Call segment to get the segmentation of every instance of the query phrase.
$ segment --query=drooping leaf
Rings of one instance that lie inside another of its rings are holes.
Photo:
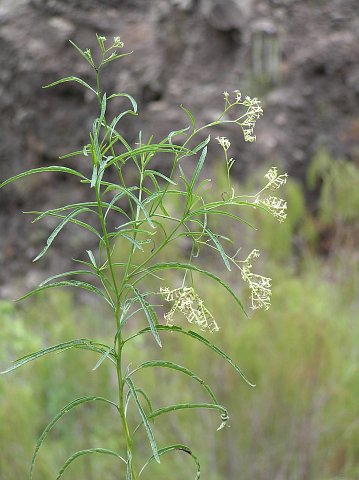
[[[96,294],[105,300],[111,307],[113,306],[111,302],[101,290],[93,285],[86,282],[71,280],[62,281],[44,285],[36,288],[30,291],[16,300],[16,301],[20,301],[37,294],[45,290],[53,288],[64,287],[71,287],[80,288],[91,292]]]
[[[178,371],[190,377],[197,382],[202,385],[209,395],[215,404],[219,404],[212,390],[206,382],[204,381],[193,372],[185,367],[175,363],[168,361],[156,360],[154,361],[148,361],[141,364],[129,373],[128,375],[131,376],[138,371],[142,370],[142,369],[155,367],[166,368]]]
[[[180,107],[186,114],[188,117],[190,119],[193,131],[195,130],[196,125],[196,121],[194,116],[190,110],[185,107],[181,104]]]
[[[63,475],[66,470],[70,465],[73,461],[82,456],[96,453],[100,454],[104,454],[113,456],[119,459],[125,463],[127,466],[127,461],[121,456],[117,453],[111,450],[103,448],[89,448],[91,449],[86,449],[75,452],[74,454],[69,457],[60,469],[58,474],[55,480],[59,480]]]
[[[68,222],[69,222],[76,216],[89,210],[86,208],[79,208],[74,210],[65,217],[60,223],[53,231],[46,241],[46,245],[43,249],[33,260],[33,262],[35,262],[45,255],[45,254],[57,236]]]
[[[127,98],[131,102],[133,109],[134,113],[137,113],[138,109],[137,103],[134,98],[130,95],[126,93],[117,93],[110,95],[108,98],[108,100],[118,97],[123,97]]]
[[[80,84],[90,90],[94,93],[96,94],[96,90],[94,89],[87,83],[83,80],[77,77],[71,76],[70,77],[66,77],[53,82],[50,84],[44,86],[41,88],[49,88],[63,83],[70,82],[75,82]]]
[[[175,444],[177,445],[172,445],[164,447],[158,450],[158,453],[159,457],[165,454],[175,451],[181,451],[186,453],[191,456],[194,461],[196,465],[197,470],[195,480],[199,480],[200,479],[201,471],[201,467],[199,462],[197,458],[192,452],[190,448],[185,445],[179,444]],[[143,466],[139,473],[139,477],[141,475],[147,466],[155,460],[154,456],[151,456],[149,459]]]
[[[231,365],[249,386],[255,387],[255,384],[251,383],[247,378],[243,372],[234,362],[229,356],[218,347],[210,342],[205,338],[199,334],[190,330],[187,331],[177,326],[157,325],[156,328],[159,331],[168,331],[177,333],[185,335],[200,342],[209,348]],[[151,332],[150,328],[146,328],[127,338],[123,343],[126,343],[140,335],[145,334]]]
[[[27,355],[20,358],[15,361],[12,366],[3,371],[0,371],[0,374],[5,374],[10,372],[28,363],[44,356],[45,355],[56,352],[62,352],[72,348],[76,348],[88,350],[97,352],[102,354],[110,348],[106,344],[97,343],[87,339],[77,339],[58,344],[38,351]],[[112,363],[116,364],[116,355],[114,351],[110,349],[110,354],[106,357],[113,362]]]
[[[70,168],[65,167],[61,166],[47,166],[49,167],[44,167],[32,169],[21,173],[14,176],[6,180],[0,184],[0,189],[9,184],[20,179],[33,174],[49,172],[55,172],[66,173],[80,177],[83,179],[87,180],[87,178],[77,171]]]
[[[113,406],[118,410],[118,406],[113,402],[105,398],[96,396],[85,396],[76,399],[68,404],[56,414],[53,418],[45,428],[39,438],[35,447],[31,462],[29,476],[29,480],[33,480],[33,472],[38,453],[40,449],[48,434],[59,420],[70,411],[75,408],[85,403],[98,401],[106,403]]]
[[[69,271],[54,275],[49,277],[42,281],[39,285],[41,287],[56,279],[64,277],[72,276],[77,275],[96,275],[93,270],[72,270],[74,271]]]

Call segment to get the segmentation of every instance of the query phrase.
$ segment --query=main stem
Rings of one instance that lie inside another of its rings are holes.
[[[96,199],[98,210],[98,216],[100,221],[106,253],[107,260],[109,268],[112,286],[115,297],[114,302],[114,313],[117,331],[117,355],[116,366],[118,386],[118,409],[121,419],[123,430],[125,435],[127,451],[127,462],[131,461],[131,466],[132,480],[137,480],[138,478],[132,458],[133,458],[133,441],[129,429],[125,413],[124,392],[124,379],[122,373],[122,349],[124,343],[122,337],[120,318],[120,314],[121,304],[120,300],[123,289],[123,284],[119,289],[113,267],[110,243],[105,220],[102,208],[101,193],[101,186],[99,182],[96,182],[95,190],[96,194]],[[101,102],[102,104],[100,86],[100,67],[96,72],[97,97],[101,109]]]
[[[120,300],[121,292],[119,291],[112,263],[110,244],[105,221],[101,205],[100,190],[99,186],[96,186],[96,198],[98,206],[98,213],[101,225],[105,247],[107,260],[110,272],[114,292],[116,297],[114,312],[117,330],[117,357],[116,366],[118,385],[118,408],[121,419],[122,425],[126,440],[127,454],[128,460],[133,458],[133,441],[129,429],[125,413],[124,394],[124,380],[122,374],[122,355],[123,341],[121,333],[120,314]],[[131,460],[131,465],[132,479],[137,480],[138,477],[134,465]]]

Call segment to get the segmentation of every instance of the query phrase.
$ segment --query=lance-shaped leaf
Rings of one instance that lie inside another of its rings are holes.
[[[47,167],[44,167],[32,169],[21,173],[14,176],[6,180],[0,184],[0,189],[9,184],[20,179],[28,176],[33,174],[51,172],[55,172],[66,173],[80,177],[85,180],[87,180],[87,178],[77,171],[66,167],[60,166],[51,166]]]
[[[53,82],[50,84],[44,86],[41,88],[49,88],[63,83],[70,82],[74,82],[78,83],[92,91],[92,92],[96,94],[96,90],[94,89],[87,83],[83,80],[77,77],[71,76],[70,77],[66,77]]]
[[[62,281],[44,285],[36,288],[30,291],[16,300],[16,301],[20,301],[37,294],[45,290],[53,288],[62,287],[74,287],[83,289],[88,291],[94,293],[102,298],[112,307],[113,307],[111,300],[107,298],[105,294],[98,288],[91,284],[83,281],[68,280],[66,281]]]
[[[44,256],[47,251],[50,247],[56,237],[67,223],[71,221],[76,216],[90,210],[87,208],[79,208],[74,210],[65,217],[60,223],[53,231],[46,241],[46,245],[43,249],[33,260],[33,262],[37,261],[38,260],[43,256]]]
[[[154,436],[147,417],[145,412],[138,398],[136,390],[132,381],[130,378],[127,378],[126,381],[136,404],[142,420],[144,426],[147,433],[155,460],[160,463],[157,446],[155,441]]]
[[[156,341],[160,347],[162,347],[161,340],[156,328],[158,324],[158,320],[155,312],[151,305],[150,305],[139,291],[139,290],[131,285],[127,285],[134,291],[136,297],[138,300],[145,314],[150,327],[152,333]]]
[[[181,104],[180,107],[186,114],[188,117],[190,119],[193,131],[195,130],[196,122],[195,118],[191,111],[185,107]]]
[[[102,353],[107,352],[110,347],[104,344],[94,342],[90,340],[86,339],[78,339],[65,342],[49,347],[27,355],[20,358],[15,361],[10,367],[5,370],[0,372],[0,374],[5,374],[14,370],[30,362],[40,358],[48,354],[56,352],[59,353],[67,350],[72,348],[76,348],[93,351],[99,353],[104,354]],[[116,353],[110,348],[110,352],[107,357],[112,363],[116,364]]]

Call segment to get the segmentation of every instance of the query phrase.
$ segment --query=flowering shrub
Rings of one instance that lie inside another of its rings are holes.
[[[206,201],[202,188],[210,179],[200,179],[206,159],[210,136],[199,138],[204,131],[223,124],[232,123],[240,127],[246,142],[253,142],[255,123],[263,112],[258,98],[243,97],[238,90],[233,91],[234,100],[224,91],[224,110],[214,122],[198,127],[192,111],[182,106],[190,125],[180,130],[171,132],[156,144],[151,136],[146,141],[140,133],[134,146],[123,137],[119,126],[127,115],[138,116],[136,100],[127,93],[104,93],[101,88],[101,72],[106,65],[128,54],[120,52],[124,45],[118,36],[108,48],[106,37],[97,36],[101,59],[97,64],[90,49],[83,50],[71,42],[73,46],[94,71],[96,80],[93,86],[78,77],[61,78],[46,87],[51,87],[67,82],[77,82],[92,93],[99,106],[99,116],[94,120],[88,143],[78,151],[65,154],[62,159],[74,156],[80,157],[79,165],[91,161],[92,177],[86,176],[81,168],[77,170],[61,165],[38,168],[17,175],[3,182],[0,188],[29,175],[47,172],[58,172],[74,176],[79,182],[88,186],[88,200],[33,213],[36,221],[47,216],[60,219],[35,261],[45,256],[58,235],[70,223],[88,231],[98,239],[98,251],[86,250],[87,259],[76,260],[81,268],[52,276],[21,298],[26,298],[48,289],[63,287],[73,287],[85,290],[96,296],[112,311],[114,322],[113,345],[106,345],[93,339],[76,339],[46,348],[17,360],[5,373],[50,353],[78,349],[90,350],[99,356],[95,370],[105,361],[113,363],[117,379],[117,396],[115,400],[91,396],[80,397],[66,405],[45,428],[36,445],[30,468],[31,480],[39,451],[47,435],[59,420],[71,410],[89,402],[102,402],[117,411],[126,443],[126,452],[118,452],[100,447],[92,447],[72,454],[58,471],[58,480],[77,458],[94,453],[114,456],[123,463],[126,480],[136,480],[153,460],[159,462],[161,456],[174,451],[186,452],[193,460],[196,468],[196,478],[200,478],[200,465],[197,458],[188,446],[179,444],[157,447],[152,420],[165,413],[183,409],[207,409],[217,411],[222,419],[218,431],[225,426],[228,419],[227,409],[219,403],[210,386],[189,369],[170,361],[151,360],[134,368],[124,362],[123,350],[136,337],[150,333],[160,348],[167,331],[189,339],[206,347],[229,363],[248,384],[252,385],[241,370],[228,355],[197,332],[175,325],[182,315],[195,328],[213,333],[220,328],[196,290],[193,272],[212,280],[244,310],[242,303],[230,285],[210,270],[205,269],[197,262],[203,248],[212,249],[219,257],[228,271],[238,268],[244,281],[250,286],[252,308],[269,308],[272,280],[252,272],[252,262],[260,255],[256,249],[243,260],[238,260],[239,249],[233,256],[224,245],[233,241],[210,229],[212,216],[228,218],[240,223],[246,223],[237,213],[243,207],[261,209],[282,222],[287,214],[285,200],[267,194],[285,184],[287,176],[278,174],[274,167],[267,172],[265,186],[255,195],[238,195],[230,183],[230,171],[235,159],[227,157],[231,142],[226,137],[216,137],[224,152],[229,192],[219,193],[216,201]],[[148,367],[160,367],[173,369],[200,383],[210,398],[206,403],[182,403],[154,409],[147,395],[134,381],[135,372]],[[159,262],[159,255],[166,247],[184,238],[190,242],[191,248],[186,262]],[[178,287],[163,285],[159,291],[144,291],[145,281],[165,274],[169,270],[178,270],[182,275],[182,285]],[[140,427],[146,431],[152,453],[142,467],[137,467],[140,460],[134,434]],[[130,105],[110,121],[107,115],[108,103],[117,99],[125,100]],[[168,176],[152,167],[154,157],[172,158],[171,170]],[[130,248],[125,262],[115,260],[114,248],[117,243]],[[127,414],[133,407],[137,412],[139,425],[132,427]],[[171,308],[162,316],[163,309],[155,303],[154,298],[162,298]],[[180,199],[181,211],[171,212],[172,198]],[[191,175],[186,174],[182,166],[185,162],[193,165]],[[159,231],[163,239],[157,245],[153,238]],[[145,329],[138,326],[143,319],[149,324]],[[136,172],[136,181],[128,174],[129,170]],[[140,260],[136,255],[139,251],[142,256]],[[88,215],[94,221],[86,221]]]

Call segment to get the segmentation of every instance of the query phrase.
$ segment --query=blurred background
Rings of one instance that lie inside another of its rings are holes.
[[[131,93],[139,103],[140,117],[123,124],[125,137],[135,143],[139,130],[161,140],[168,132],[188,125],[179,104],[189,107],[201,125],[212,120],[222,111],[223,91],[238,90],[261,99],[265,113],[256,126],[257,143],[246,145],[238,131],[218,130],[211,134],[229,136],[236,161],[232,171],[238,187],[251,194],[272,164],[289,173],[290,179],[283,194],[288,202],[288,220],[281,225],[255,211],[245,217],[258,225],[258,232],[249,231],[237,240],[245,252],[254,247],[262,250],[262,273],[274,279],[272,309],[245,319],[226,296],[221,296],[211,282],[201,282],[201,291],[222,328],[214,340],[236,360],[257,387],[250,389],[228,368],[197,345],[163,334],[165,348],[159,353],[149,338],[132,344],[127,357],[136,364],[148,358],[170,358],[198,371],[211,384],[230,414],[230,427],[216,433],[218,419],[215,415],[183,413],[156,421],[155,429],[160,445],[173,441],[190,444],[203,462],[204,480],[326,480],[359,478],[359,324],[359,0],[0,0],[0,180],[27,169],[59,163],[58,156],[86,145],[97,110],[96,102],[74,83],[47,90],[40,87],[61,77],[75,75],[92,82],[92,74],[67,42],[70,38],[82,48],[95,48],[95,33],[109,37],[120,35],[131,55],[109,66],[104,78],[105,90]],[[0,190],[0,367],[5,367],[15,358],[48,345],[83,336],[110,343],[112,323],[91,298],[60,291],[15,305],[12,300],[53,273],[70,270],[73,257],[80,258],[86,249],[96,248],[91,239],[75,229],[58,236],[49,255],[33,266],[31,262],[43,246],[54,224],[45,220],[34,225],[21,211],[40,210],[82,200],[77,182],[62,175],[41,174]],[[89,394],[113,397],[114,375],[104,364],[93,373],[94,356],[81,352],[53,356],[0,378],[0,480],[25,479],[36,440],[51,417],[73,398]],[[102,447],[120,449],[121,441],[117,423],[105,407],[87,406],[72,413],[49,434],[35,473],[39,480],[55,479],[57,469],[77,448]],[[197,399],[203,394],[181,377],[148,372],[141,379],[156,406]],[[79,461],[67,474],[68,479],[119,479],[119,466],[115,460],[100,457]],[[151,467],[143,478],[181,480],[195,476],[187,459],[176,455],[163,460],[161,468]],[[216,147],[209,157],[208,174],[224,182],[224,167]],[[148,454],[146,439],[139,436],[140,451]],[[211,267],[222,273],[223,266],[211,258]],[[180,260],[184,252],[170,251],[171,258]],[[231,223],[227,228],[236,235]]]

